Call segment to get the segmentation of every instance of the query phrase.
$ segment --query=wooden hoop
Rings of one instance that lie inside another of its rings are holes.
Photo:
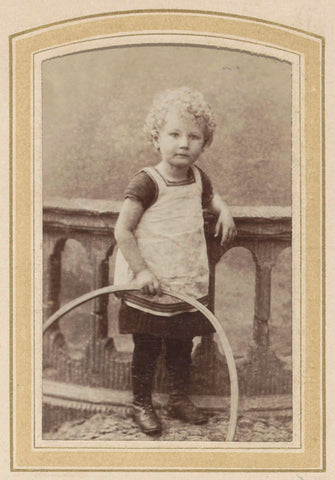
[[[225,333],[220,323],[211,311],[206,307],[196,300],[189,297],[183,294],[168,290],[162,288],[162,293],[171,296],[187,303],[195,308],[199,311],[211,322],[217,333],[223,348],[226,357],[229,373],[231,394],[229,427],[227,432],[226,441],[233,441],[235,431],[237,422],[238,406],[238,380],[235,362],[231,348]],[[43,325],[43,334],[48,330],[53,323],[78,306],[95,298],[103,295],[128,291],[135,291],[139,289],[130,284],[117,286],[107,286],[87,293],[68,303],[55,312]]]

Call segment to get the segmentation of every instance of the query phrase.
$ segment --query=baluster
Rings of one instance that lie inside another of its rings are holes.
[[[290,376],[289,372],[283,370],[283,365],[275,353],[270,347],[271,342],[270,337],[271,303],[271,273],[280,252],[287,246],[286,242],[261,239],[261,241],[249,241],[249,248],[252,253],[256,267],[254,317],[252,340],[249,351],[248,357],[241,373],[245,380],[247,393],[252,395],[265,393],[274,393],[274,387],[271,387],[273,377],[278,382],[282,383],[288,375]]]
[[[43,261],[44,289],[43,294],[44,299],[43,306],[43,315],[45,320],[51,316],[60,306],[59,300],[61,285],[61,256],[65,245],[66,239],[54,241],[48,236],[45,242]],[[59,323],[57,320],[50,328],[48,332],[44,335],[43,342],[43,354],[44,367],[49,366],[53,363],[52,358],[53,347],[56,341],[60,345],[64,345],[64,338],[59,329]]]
[[[98,298],[96,304],[96,309],[101,315],[99,324],[97,326],[97,333],[96,331],[97,338],[103,338],[107,337],[108,331],[108,295],[105,295]],[[106,258],[100,263],[99,268],[100,272],[99,273],[100,278],[99,281],[99,287],[97,288],[103,287],[108,285],[109,281],[109,260],[110,259]]]
[[[108,311],[109,295],[105,295],[98,298],[97,300],[100,302],[99,310],[102,316],[101,321],[100,327],[98,333],[98,338],[106,339],[108,335]],[[100,268],[100,283],[101,287],[109,285],[109,260],[113,253],[115,245],[115,241],[113,241],[111,246],[110,244],[105,257],[101,263]]]
[[[65,245],[66,240],[62,239],[56,243],[49,240],[44,243],[46,243],[44,250],[43,266],[44,284],[44,297],[43,312],[45,320],[51,316],[59,307],[59,299],[61,284],[61,255]]]
[[[278,255],[286,245],[280,242],[262,240],[261,242],[254,242],[250,249],[253,255],[256,267],[255,288],[254,320],[253,327],[253,333],[252,337],[253,341],[252,347],[268,349],[270,342],[270,336],[269,325],[271,314],[271,275],[272,269],[276,262]]]
[[[269,347],[269,325],[271,309],[271,274],[272,268],[275,262],[263,260],[261,263],[256,263],[255,301],[253,329],[253,341],[256,346],[265,347]]]
[[[91,315],[89,351],[90,351],[90,369],[96,372],[100,370],[101,354],[101,349],[110,348],[114,349],[114,344],[113,340],[107,338],[108,330],[108,295],[99,297],[93,299],[93,307]],[[110,238],[106,237],[95,237],[91,236],[86,243],[90,261],[93,271],[93,280],[92,289],[97,289],[108,285],[109,281],[109,263],[108,258],[113,250],[113,246],[109,248],[110,244]]]

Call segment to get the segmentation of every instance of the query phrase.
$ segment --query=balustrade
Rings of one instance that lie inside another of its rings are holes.
[[[210,309],[214,311],[215,297],[215,267],[227,250],[234,247],[244,247],[250,251],[255,264],[255,298],[253,330],[250,334],[250,349],[248,355],[237,363],[241,392],[247,394],[274,393],[286,393],[291,391],[291,372],[285,368],[272,350],[270,344],[271,272],[280,252],[291,245],[291,212],[289,207],[231,207],[238,233],[233,245],[221,247],[213,235],[214,219],[205,213],[205,226],[210,268]],[[92,290],[109,284],[109,260],[114,251],[115,241],[113,233],[121,202],[113,202],[82,199],[68,200],[59,198],[46,201],[43,211],[43,311],[45,320],[60,307],[60,298],[62,263],[62,252],[68,239],[75,239],[85,248],[93,273]],[[131,356],[117,351],[113,338],[108,338],[108,298],[100,297],[93,302],[90,324],[90,336],[87,350],[82,358],[74,359],[68,354],[65,340],[57,323],[46,333],[43,344],[43,362],[46,377],[59,381],[120,389],[129,389],[131,385],[130,366]],[[229,384],[225,360],[219,352],[213,335],[203,338],[195,350],[192,389],[193,393],[229,394]],[[156,389],[165,391],[165,374],[163,366],[156,379]]]

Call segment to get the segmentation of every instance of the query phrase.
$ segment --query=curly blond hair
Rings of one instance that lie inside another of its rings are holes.
[[[188,113],[193,115],[198,125],[202,128],[204,135],[204,147],[209,146],[212,142],[216,124],[214,120],[214,116],[210,106],[205,100],[201,93],[188,87],[182,87],[174,90],[167,90],[155,96],[152,106],[147,116],[145,126],[146,131],[151,142],[156,138],[165,121],[167,113],[172,109],[176,109],[181,115]]]

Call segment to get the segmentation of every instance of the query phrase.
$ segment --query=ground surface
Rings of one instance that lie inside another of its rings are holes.
[[[209,412],[209,422],[205,425],[190,425],[178,420],[168,418],[163,410],[158,410],[163,426],[163,434],[158,437],[149,437],[142,433],[130,418],[124,412],[117,410],[110,414],[97,414],[88,419],[81,419],[64,423],[55,431],[48,432],[43,435],[43,440],[113,440],[119,441],[124,440],[189,441],[224,441],[228,426],[229,418],[228,412]],[[290,442],[292,438],[292,413],[290,409],[270,411],[250,411],[244,412],[239,416],[234,440],[241,442]]]

